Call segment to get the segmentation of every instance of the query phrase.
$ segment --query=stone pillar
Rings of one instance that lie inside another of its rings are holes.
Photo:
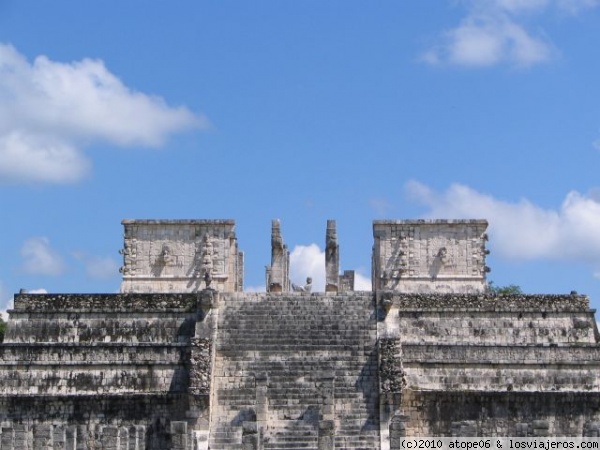
[[[190,392],[194,395],[199,395],[206,396],[210,395],[211,382],[213,359],[214,355],[213,350],[214,341],[216,337],[216,332],[218,312],[218,300],[219,296],[218,292],[212,289],[205,289],[199,294],[198,305],[198,320],[195,327],[195,336],[191,339],[190,382]]]
[[[288,292],[290,287],[289,282],[289,252],[282,238],[280,221],[276,219],[272,220],[271,245],[272,250],[271,259],[271,266],[267,268],[267,277],[268,281],[266,287],[268,292]]]
[[[52,426],[45,424],[39,424],[34,426],[33,431],[33,446],[34,450],[45,450],[53,448],[52,431]]]
[[[62,425],[55,425],[53,432],[53,440],[54,450],[64,450],[66,444],[65,427]]]
[[[130,437],[128,428],[124,427],[120,427],[118,431],[118,440],[120,448],[121,449],[125,449],[129,450],[130,446]]]
[[[187,423],[183,421],[171,421],[170,428],[172,447],[170,447],[174,450],[188,450],[187,427]]]
[[[14,447],[14,431],[12,427],[2,427],[2,431],[0,443],[0,448],[13,449]]]
[[[209,439],[209,435],[208,430],[202,430],[198,431],[193,431],[192,434],[194,442],[192,448],[195,450],[208,450]]]
[[[263,450],[262,437],[261,430],[257,423],[252,421],[247,421],[242,423],[242,450]]]
[[[243,292],[244,288],[244,252],[239,251],[237,255],[237,269],[236,278],[237,276],[236,285],[236,291],[239,292]]]
[[[318,450],[334,450],[335,438],[335,422],[332,420],[323,420],[319,422],[318,439]]]
[[[333,371],[326,371],[320,378],[320,391],[322,399],[322,403],[321,407],[322,415],[323,420],[334,420],[335,416],[334,405],[334,391],[335,375]]]
[[[119,443],[118,428],[115,426],[103,426],[101,430],[101,439],[100,439],[103,450],[119,450]]]
[[[399,419],[405,417],[400,412],[402,401],[402,392],[406,385],[406,381],[402,365],[402,349],[400,341],[396,336],[385,338],[380,338],[378,342],[379,364],[379,390],[380,412],[380,428],[381,450],[388,450],[400,447],[394,447],[393,438],[398,442],[399,432],[401,428],[406,426],[406,420]],[[402,426],[397,422],[403,422]]]
[[[397,414],[392,417],[389,427],[390,445],[390,450],[401,450],[401,441],[406,435],[406,424],[410,417],[403,415]]]
[[[327,223],[326,237],[325,252],[326,276],[326,283],[325,292],[338,292],[339,288],[339,275],[340,271],[339,258],[339,245],[337,241],[336,220],[328,220]]]
[[[146,446],[146,440],[145,425],[136,425],[129,428],[129,450],[145,450]]]
[[[26,426],[23,424],[14,424],[14,448],[17,449],[26,448],[28,447],[27,443],[28,439],[27,440],[28,435]]]
[[[65,450],[77,450],[77,427],[75,426],[70,426],[66,428],[65,433]]]

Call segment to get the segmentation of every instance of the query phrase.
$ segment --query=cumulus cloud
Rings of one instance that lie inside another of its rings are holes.
[[[107,279],[119,274],[119,263],[114,258],[89,255],[83,252],[74,252],[73,256],[84,265],[87,275],[92,278],[101,279]]]
[[[325,291],[325,252],[320,249],[318,245],[313,243],[307,246],[301,245],[296,245],[290,254],[290,280],[294,283],[300,285],[304,285],[307,277],[312,277],[313,291]]]
[[[355,284],[354,289],[357,291],[371,291],[372,287],[371,279],[370,278],[363,275],[357,271],[355,273]]]
[[[121,146],[160,146],[171,134],[190,128],[207,126],[207,120],[183,107],[171,107],[161,98],[134,91],[126,86],[98,60],[88,59],[69,63],[55,62],[44,56],[39,56],[31,63],[12,46],[0,43],[0,181],[69,183],[82,179],[90,171],[90,161],[82,154],[81,147],[95,141],[107,142]]]
[[[586,9],[599,6],[600,1],[596,0],[470,0],[462,3],[466,5],[467,13],[458,26],[444,32],[438,44],[424,53],[421,57],[423,61],[432,64],[448,64],[473,67],[484,67],[504,63],[517,66],[530,66],[552,60],[558,52],[540,29],[531,23],[544,12],[552,8],[574,14]]]
[[[20,252],[24,260],[22,267],[25,272],[38,275],[59,275],[64,272],[65,266],[63,259],[58,252],[51,247],[49,240],[45,237],[33,237],[24,242]]]
[[[27,290],[27,293],[30,294],[47,294],[48,292],[46,289],[42,288],[39,288],[35,289]]]
[[[496,254],[507,258],[527,260],[538,259],[550,259],[560,261],[577,261],[589,264],[600,274],[600,202],[592,195],[572,191],[568,193],[558,209],[544,209],[525,199],[513,202],[503,201],[460,184],[454,184],[444,192],[437,192],[423,184],[414,181],[407,184],[407,190],[414,200],[428,207],[427,218],[486,218],[489,222],[490,245]]]
[[[313,281],[313,291],[322,293],[325,289],[325,252],[317,244],[313,243],[307,246],[301,245],[296,245],[290,254],[290,280],[294,283],[300,285],[304,285],[307,277],[311,277]],[[371,280],[357,271],[355,271],[355,290],[360,291],[371,291]]]

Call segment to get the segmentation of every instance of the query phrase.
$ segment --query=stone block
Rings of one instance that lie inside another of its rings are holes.
[[[46,424],[38,424],[33,427],[33,446],[34,450],[53,450],[53,429],[52,425]]]

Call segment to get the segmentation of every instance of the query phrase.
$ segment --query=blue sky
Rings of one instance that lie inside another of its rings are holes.
[[[0,299],[4,306],[19,288],[52,292],[117,292],[123,231],[120,222],[123,218],[235,218],[239,245],[246,255],[246,286],[256,289],[264,284],[264,267],[270,261],[270,219],[281,218],[284,239],[292,251],[292,280],[301,283],[309,272],[320,283],[326,219],[337,219],[342,268],[361,272],[361,287],[369,280],[373,219],[444,218],[487,218],[490,222],[490,279],[499,285],[517,283],[527,292],[567,293],[573,290],[590,295],[594,308],[600,305],[600,4],[598,0],[310,1],[85,1],[0,0],[0,200],[1,222]]]

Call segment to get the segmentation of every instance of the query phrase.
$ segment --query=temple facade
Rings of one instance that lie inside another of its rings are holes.
[[[296,286],[289,279],[289,256],[280,221],[272,221],[271,260],[266,269],[266,293],[243,292],[243,254],[238,248],[234,220],[125,220],[121,293],[115,294],[17,294],[0,351],[0,449],[175,449],[182,450],[397,449],[405,436],[600,436],[600,348],[595,313],[585,295],[495,295],[486,289],[486,220],[378,221],[373,222],[372,291],[355,291],[353,271],[340,271],[343,249],[333,219],[325,227],[325,292],[315,292],[310,281]]]

